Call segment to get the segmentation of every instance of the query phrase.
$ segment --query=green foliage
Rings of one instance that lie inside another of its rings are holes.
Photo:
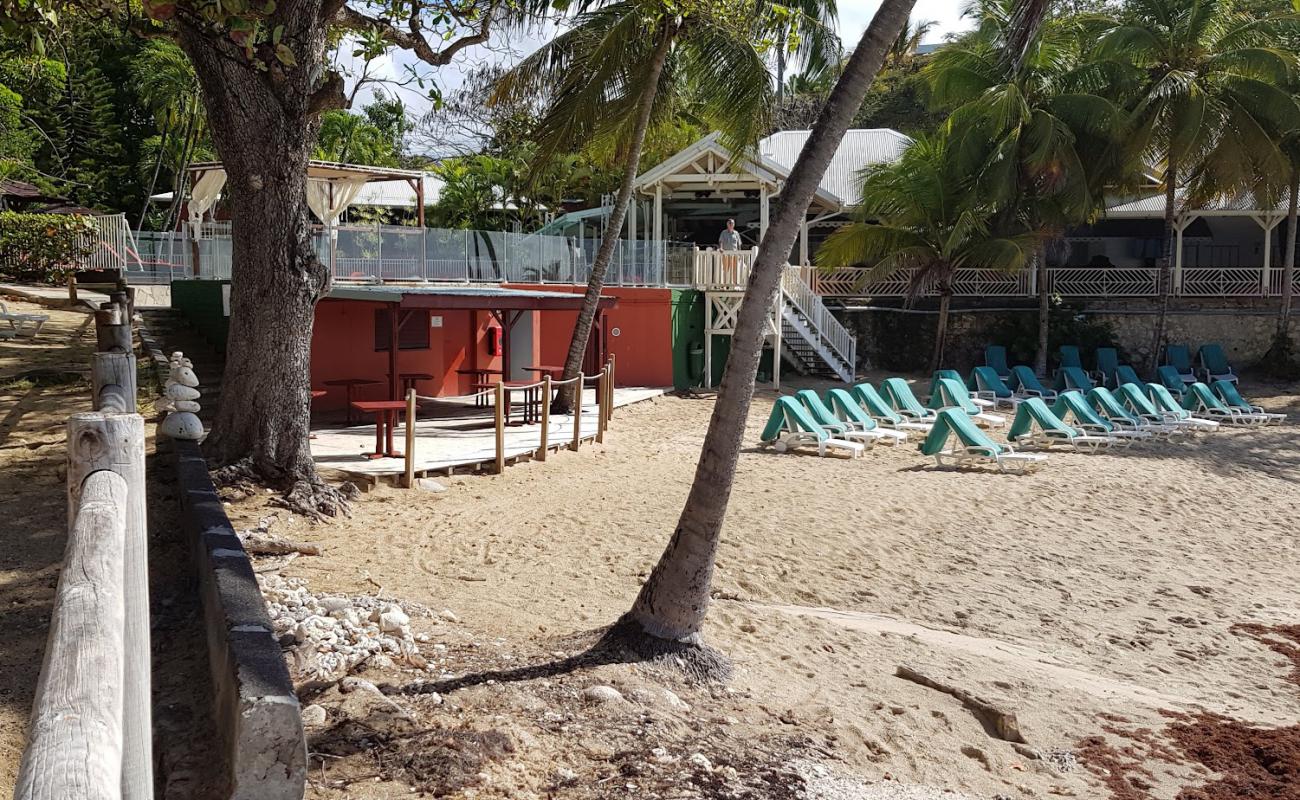
[[[87,235],[95,229],[87,218],[70,215],[30,214],[11,212],[0,212],[0,272],[20,279],[56,282],[62,281],[79,260],[90,254],[92,241]]]
[[[343,109],[327,111],[322,116],[315,158],[329,161],[379,166],[400,167],[404,165],[405,138],[411,127],[404,104],[399,99],[378,95],[375,100],[363,107],[361,113],[354,113]]]

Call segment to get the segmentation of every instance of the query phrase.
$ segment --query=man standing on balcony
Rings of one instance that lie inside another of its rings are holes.
[[[741,238],[739,234],[735,229],[735,219],[727,219],[725,228],[721,233],[718,241],[720,250],[725,251],[736,251],[741,249]]]

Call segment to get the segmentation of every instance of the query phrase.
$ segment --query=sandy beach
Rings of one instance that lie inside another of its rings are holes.
[[[1265,629],[1295,622],[1300,463],[1294,425],[1223,432],[1185,444],[1155,444],[1101,456],[1052,451],[1046,468],[1026,476],[937,470],[911,446],[879,447],[856,461],[749,449],[742,453],[719,558],[706,639],[734,659],[737,674],[726,687],[690,685],[674,672],[623,664],[554,668],[626,609],[666,543],[687,491],[713,401],[666,397],[621,410],[604,445],[510,468],[502,475],[452,476],[442,493],[381,488],[357,501],[352,518],[316,525],[280,518],[278,531],[323,547],[323,556],[298,558],[280,571],[320,594],[380,595],[430,609],[411,624],[441,646],[428,670],[363,670],[426,726],[501,732],[512,744],[473,769],[462,796],[543,797],[653,796],[1006,797],[1165,798],[1215,779],[1211,771],[1173,744],[1175,716],[1206,712],[1274,729],[1300,720],[1300,695],[1283,642]],[[401,763],[401,749],[374,744],[314,761],[312,797],[382,797],[404,785],[430,789],[438,781]],[[1001,739],[967,694],[1016,717],[1023,745]],[[1247,383],[1244,389],[1272,410],[1300,413],[1295,393]],[[316,749],[330,754],[348,717],[331,709],[328,725],[312,730]],[[231,505],[236,527],[250,527],[269,512],[257,496]],[[766,391],[755,400],[745,440],[754,446],[775,395]],[[625,699],[667,688],[692,710]],[[616,687],[625,700],[594,705],[583,693],[595,685]],[[414,690],[428,671],[441,676],[436,706]],[[1225,731],[1194,715],[1201,734],[1221,738]],[[698,753],[710,762],[706,773],[690,760]],[[898,677],[900,668],[933,684]]]

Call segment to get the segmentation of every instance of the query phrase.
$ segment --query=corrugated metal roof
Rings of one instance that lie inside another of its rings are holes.
[[[841,199],[844,205],[856,205],[861,185],[861,171],[867,167],[896,160],[912,140],[905,135],[892,129],[853,129],[846,132],[821,182],[821,188]],[[783,167],[787,172],[792,169],[811,132],[807,130],[777,132],[759,142],[759,152],[765,158]]]
[[[1246,192],[1231,197],[1219,198],[1198,205],[1194,208],[1184,209],[1184,213],[1215,216],[1249,215],[1253,213],[1282,212],[1287,211],[1287,201],[1281,201],[1273,209],[1262,209],[1252,193]],[[1106,216],[1117,218],[1164,218],[1166,199],[1163,192],[1107,208]],[[1177,203],[1181,206],[1187,200],[1187,191],[1179,188],[1176,192]]]
[[[350,205],[354,206],[415,208],[417,202],[415,190],[404,179],[394,181],[380,181],[367,183]],[[424,173],[422,179],[424,191],[424,201],[426,206],[436,204],[439,200],[441,191],[446,183],[430,173]]]
[[[332,299],[347,299],[383,302],[399,302],[404,295],[433,295],[459,297],[501,298],[505,297],[520,298],[539,298],[581,299],[582,295],[573,293],[514,289],[488,285],[405,285],[391,284],[341,285],[335,284],[326,297]]]

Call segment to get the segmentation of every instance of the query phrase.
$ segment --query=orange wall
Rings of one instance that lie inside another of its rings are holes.
[[[380,384],[356,388],[357,400],[388,399],[388,352],[374,350],[374,312],[385,304],[359,301],[326,299],[318,303],[312,339],[311,377],[313,389],[325,389],[329,394],[316,400],[313,407],[318,410],[344,409],[346,395],[343,387],[326,387],[324,381],[349,378],[379,379]],[[477,367],[499,367],[501,358],[487,355],[487,326],[496,324],[487,312],[433,309],[430,315],[442,317],[442,328],[430,328],[430,348],[426,350],[398,350],[398,372],[425,372],[435,376],[434,380],[416,382],[418,394],[429,396],[466,394],[470,392],[468,376],[457,375],[456,370]]]
[[[606,287],[602,294],[619,298],[617,306],[607,312],[608,328],[619,328],[620,336],[606,336],[608,351],[616,356],[616,385],[659,387],[673,385],[671,333],[671,289]],[[577,316],[577,312],[544,312],[540,315],[540,359],[546,365],[563,365]],[[510,284],[510,288],[565,292],[580,294],[586,291],[584,286],[528,285]]]

